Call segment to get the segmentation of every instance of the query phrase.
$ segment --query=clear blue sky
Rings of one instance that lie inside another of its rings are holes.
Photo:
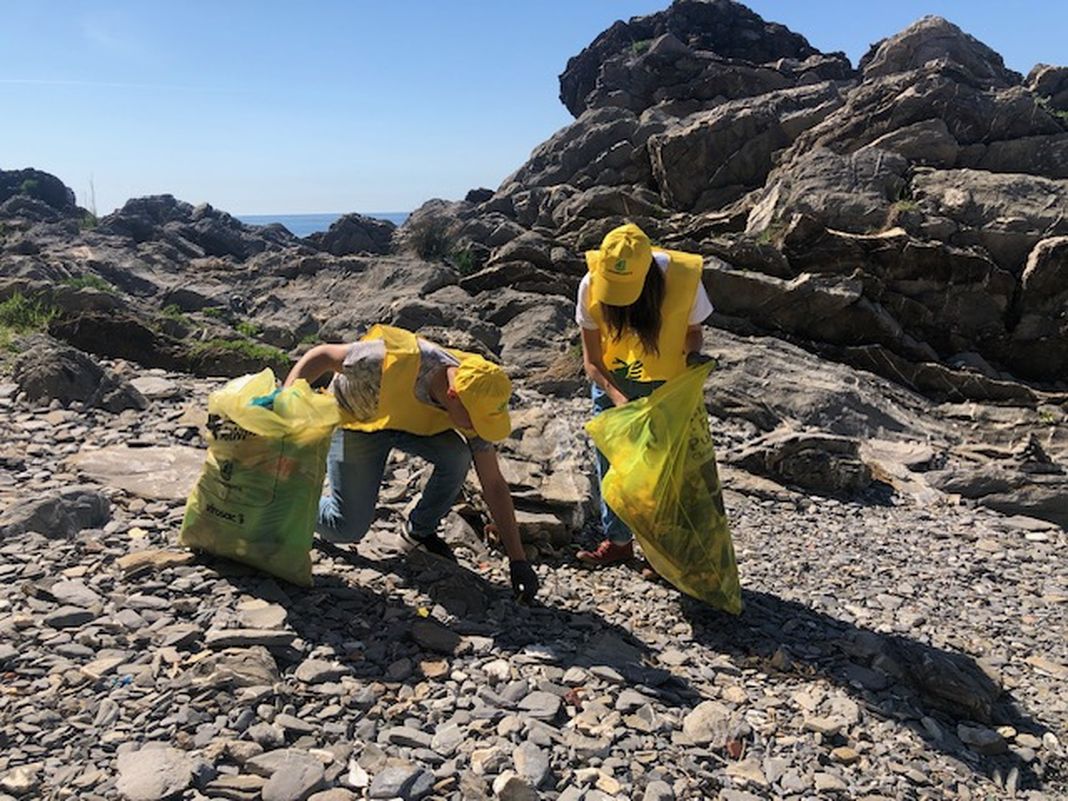
[[[98,212],[108,212],[130,197],[167,192],[194,203],[205,201],[236,214],[408,210],[430,197],[458,198],[475,185],[495,188],[541,142],[571,120],[558,99],[557,77],[567,60],[615,20],[663,9],[669,0],[289,0],[4,0],[0,36],[0,168],[36,167],[59,175],[86,205],[92,178]],[[896,0],[890,4],[864,0],[753,0],[749,5],[766,19],[782,22],[824,51],[843,50],[855,64],[871,42],[892,34],[929,12],[945,16],[1001,53],[1010,67],[1025,73],[1037,62],[1068,64],[1068,3],[1049,0]]]

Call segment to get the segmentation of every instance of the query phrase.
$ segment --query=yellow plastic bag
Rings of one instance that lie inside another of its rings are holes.
[[[311,586],[310,552],[331,435],[340,420],[337,405],[332,395],[315,393],[303,379],[277,393],[265,406],[253,404],[253,400],[273,394],[277,381],[269,368],[260,373],[235,379],[209,396],[209,448],[202,475],[188,499],[179,541],[183,545],[243,562],[299,585]]]
[[[655,390],[650,396],[604,411],[586,424],[586,429],[611,466],[600,487],[606,503],[633,532],[652,568],[683,592],[735,615],[742,611],[741,594],[733,546],[724,508],[707,414],[703,401],[703,385],[713,366],[712,362],[689,370]]]

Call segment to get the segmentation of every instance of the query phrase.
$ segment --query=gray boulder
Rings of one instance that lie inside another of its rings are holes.
[[[25,340],[24,350],[14,363],[13,380],[28,400],[36,402],[57,400],[64,404],[78,401],[89,407],[97,407],[114,412],[130,409],[142,410],[148,408],[148,401],[128,382],[100,366],[85,353],[43,335],[34,335]]]
[[[86,486],[71,486],[49,496],[25,499],[15,502],[0,515],[0,541],[30,531],[41,534],[49,538],[60,539],[71,537],[84,529],[101,527],[108,521],[110,514],[110,503],[106,495],[95,488]]]
[[[987,86],[1007,86],[1020,84],[1023,78],[1020,74],[1006,68],[1000,55],[953,24],[938,16],[926,16],[899,33],[874,45],[861,60],[859,66],[866,79],[907,71],[921,67],[932,61],[950,62],[966,71],[973,80]]]
[[[396,225],[391,222],[353,213],[345,215],[334,222],[326,232],[318,232],[306,237],[307,241],[319,249],[337,256],[353,255],[363,253],[381,254],[389,252]]]

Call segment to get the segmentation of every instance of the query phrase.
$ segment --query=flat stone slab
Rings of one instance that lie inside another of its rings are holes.
[[[139,448],[118,445],[97,449],[81,451],[67,460],[68,467],[81,473],[98,483],[114,489],[119,489],[143,498],[153,500],[178,500],[187,498],[201,472],[205,457],[204,450],[185,446],[166,446]]]

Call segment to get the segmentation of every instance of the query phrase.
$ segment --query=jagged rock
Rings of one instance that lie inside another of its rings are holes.
[[[341,256],[368,253],[380,254],[389,252],[396,225],[389,221],[377,219],[358,214],[346,214],[334,222],[326,232],[316,233],[306,237],[307,241],[322,250],[337,256]]]
[[[801,61],[820,54],[802,37],[775,23],[769,23],[741,4],[729,2],[698,2],[684,0],[674,3],[665,11],[616,23],[602,33],[584,51],[570,59],[560,79],[560,98],[576,118],[592,104],[603,104],[614,99],[616,91],[628,84],[605,74],[613,66],[624,66],[628,60],[638,60],[655,40],[668,34],[694,51],[704,51],[724,59],[740,59],[757,65],[783,59]],[[845,57],[839,57],[837,77],[845,77],[849,70]],[[662,54],[668,57],[678,54],[678,49]],[[654,50],[647,58],[663,57]],[[688,75],[684,68],[679,78]]]
[[[763,94],[759,98],[722,104],[712,110],[692,115],[664,132],[650,136],[648,146],[654,175],[666,205],[677,209],[698,211],[720,207],[753,189],[762,186],[773,165],[773,155],[788,145],[802,130],[815,124],[842,104],[835,84],[825,83]]]
[[[98,407],[114,412],[130,409],[144,410],[149,402],[126,381],[101,367],[86,354],[43,335],[34,335],[24,340],[22,353],[16,361],[13,370],[13,379],[27,398],[33,401],[45,401],[58,400],[65,405],[78,400],[88,407]]]
[[[1038,95],[1047,99],[1052,108],[1063,111],[1068,110],[1068,67],[1039,64],[1034,67],[1027,77],[1026,82],[1028,89]]]
[[[93,488],[85,486],[72,486],[64,489],[56,494],[40,498],[29,498],[15,502],[0,514],[0,541],[27,531],[37,532],[51,539],[69,538],[84,529],[102,527],[109,519],[110,503],[106,495]]]
[[[1006,68],[1000,55],[953,24],[938,16],[926,16],[899,33],[874,45],[861,60],[859,67],[867,79],[919,68],[932,61],[948,61],[964,69],[973,80],[985,86],[1009,86],[1021,83],[1022,78],[1020,74]]]
[[[77,210],[75,193],[53,175],[36,169],[22,169],[18,170],[0,170],[0,204],[4,204],[12,198],[20,196],[45,204],[52,209],[63,214],[75,214]],[[17,207],[11,207],[10,211],[15,211]]]
[[[844,157],[820,147],[771,172],[761,198],[750,213],[746,231],[756,235],[776,225],[781,226],[794,214],[800,213],[815,218],[827,227],[858,233],[868,233],[885,224],[891,204],[900,196],[905,184],[906,160],[896,153],[867,148]]]
[[[859,443],[851,438],[783,429],[768,434],[748,444],[744,450],[735,457],[736,462],[752,472],[768,476],[820,493],[858,493],[870,485],[872,477],[870,468],[863,462],[859,454]]]
[[[937,216],[950,220],[956,229],[948,239],[962,245],[980,244],[989,252],[998,265],[1016,275],[1022,274],[1028,254],[1041,239],[1068,234],[1068,221],[1059,211],[1068,204],[1068,180],[1053,180],[1026,175],[989,173],[972,170],[946,170],[917,175],[913,181],[913,191],[921,210],[929,216]]]

